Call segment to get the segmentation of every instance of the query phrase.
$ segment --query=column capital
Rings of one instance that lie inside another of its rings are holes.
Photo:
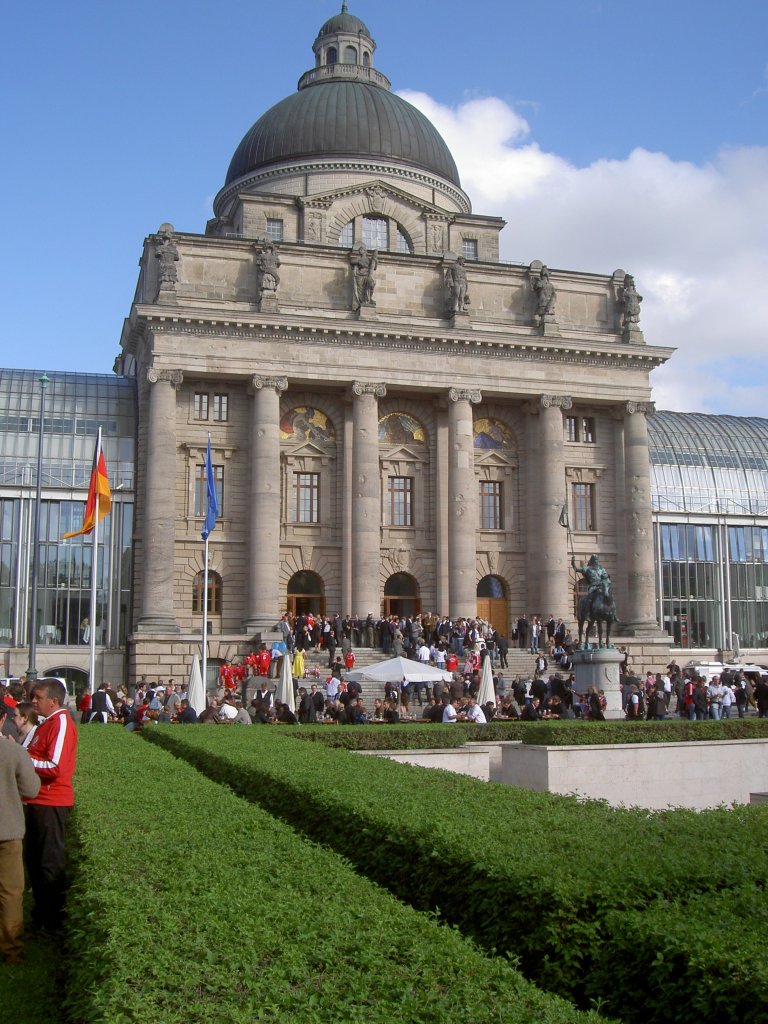
[[[546,409],[552,407],[556,407],[565,410],[570,410],[574,404],[571,396],[563,395],[550,395],[542,394],[539,398],[538,405],[542,408]]]
[[[480,389],[462,388],[451,387],[448,393],[448,398],[450,402],[458,403],[460,401],[467,401],[473,404],[479,404],[482,400],[482,395]]]
[[[383,383],[370,383],[354,381],[351,389],[353,396],[358,397],[367,394],[371,394],[378,398],[382,398],[386,397],[386,385]]]
[[[288,385],[287,377],[283,376],[279,377],[273,376],[264,376],[256,374],[251,377],[250,386],[251,393],[255,393],[260,390],[265,389],[274,389],[278,395],[279,395],[287,389]]]
[[[179,390],[183,382],[183,371],[180,369],[158,369],[154,367],[149,367],[146,372],[146,380],[151,384],[162,382],[169,382],[175,390]]]
[[[627,401],[624,405],[624,409],[623,410],[626,415],[631,415],[635,413],[650,414],[655,413],[656,407],[654,402],[641,402]]]

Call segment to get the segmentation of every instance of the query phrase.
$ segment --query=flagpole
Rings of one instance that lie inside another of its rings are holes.
[[[95,691],[95,635],[97,571],[98,567],[98,545],[99,503],[99,489],[97,486],[95,497],[95,520],[92,538],[92,560],[89,629],[89,691],[92,695]],[[102,429],[99,425],[97,439],[95,467],[97,473],[101,454],[102,434]]]
[[[203,599],[202,653],[202,665],[203,687],[204,695],[207,695],[207,662],[208,658],[207,643],[208,617],[208,536],[206,535],[204,539],[204,582],[202,599]]]

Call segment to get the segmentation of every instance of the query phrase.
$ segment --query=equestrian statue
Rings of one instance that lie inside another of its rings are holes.
[[[579,599],[578,610],[578,650],[590,649],[589,639],[593,625],[597,625],[598,648],[611,648],[610,635],[612,623],[618,621],[610,576],[600,564],[597,556],[593,554],[586,565],[578,566],[573,555],[571,561],[573,569],[582,575],[589,585],[589,591]],[[603,624],[605,624],[605,641],[603,642]]]

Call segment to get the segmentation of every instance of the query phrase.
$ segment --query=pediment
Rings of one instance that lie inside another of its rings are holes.
[[[448,220],[450,216],[445,210],[425,201],[417,199],[411,194],[400,189],[388,182],[377,179],[372,181],[357,183],[323,193],[316,193],[301,199],[301,204],[308,208],[316,207],[328,209],[338,202],[363,197],[369,205],[369,212],[375,213],[380,211],[382,201],[387,200],[441,220]]]
[[[335,454],[333,444],[326,447],[320,445],[312,441],[308,440],[296,445],[290,444],[284,446],[284,451],[292,457],[327,458]]]
[[[400,445],[389,449],[380,449],[380,457],[392,461],[398,460],[424,462],[428,462],[428,455],[423,447],[410,446],[406,445]]]
[[[492,468],[496,467],[501,468],[517,467],[518,463],[518,457],[516,452],[505,453],[504,451],[496,450],[483,450],[479,452],[476,449],[475,460],[475,465],[485,467]]]

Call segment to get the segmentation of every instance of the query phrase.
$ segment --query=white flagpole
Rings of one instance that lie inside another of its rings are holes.
[[[203,604],[202,648],[202,666],[203,688],[204,695],[207,695],[207,662],[208,658],[207,643],[208,617],[208,603],[207,599],[208,593],[208,537],[206,536],[204,540],[204,569]]]
[[[92,695],[95,691],[95,649],[96,627],[96,599],[98,555],[99,491],[97,484],[96,491],[95,514],[95,522],[92,537],[92,560],[89,629],[89,691]],[[98,431],[94,473],[98,474],[102,439],[102,430],[99,426]]]

